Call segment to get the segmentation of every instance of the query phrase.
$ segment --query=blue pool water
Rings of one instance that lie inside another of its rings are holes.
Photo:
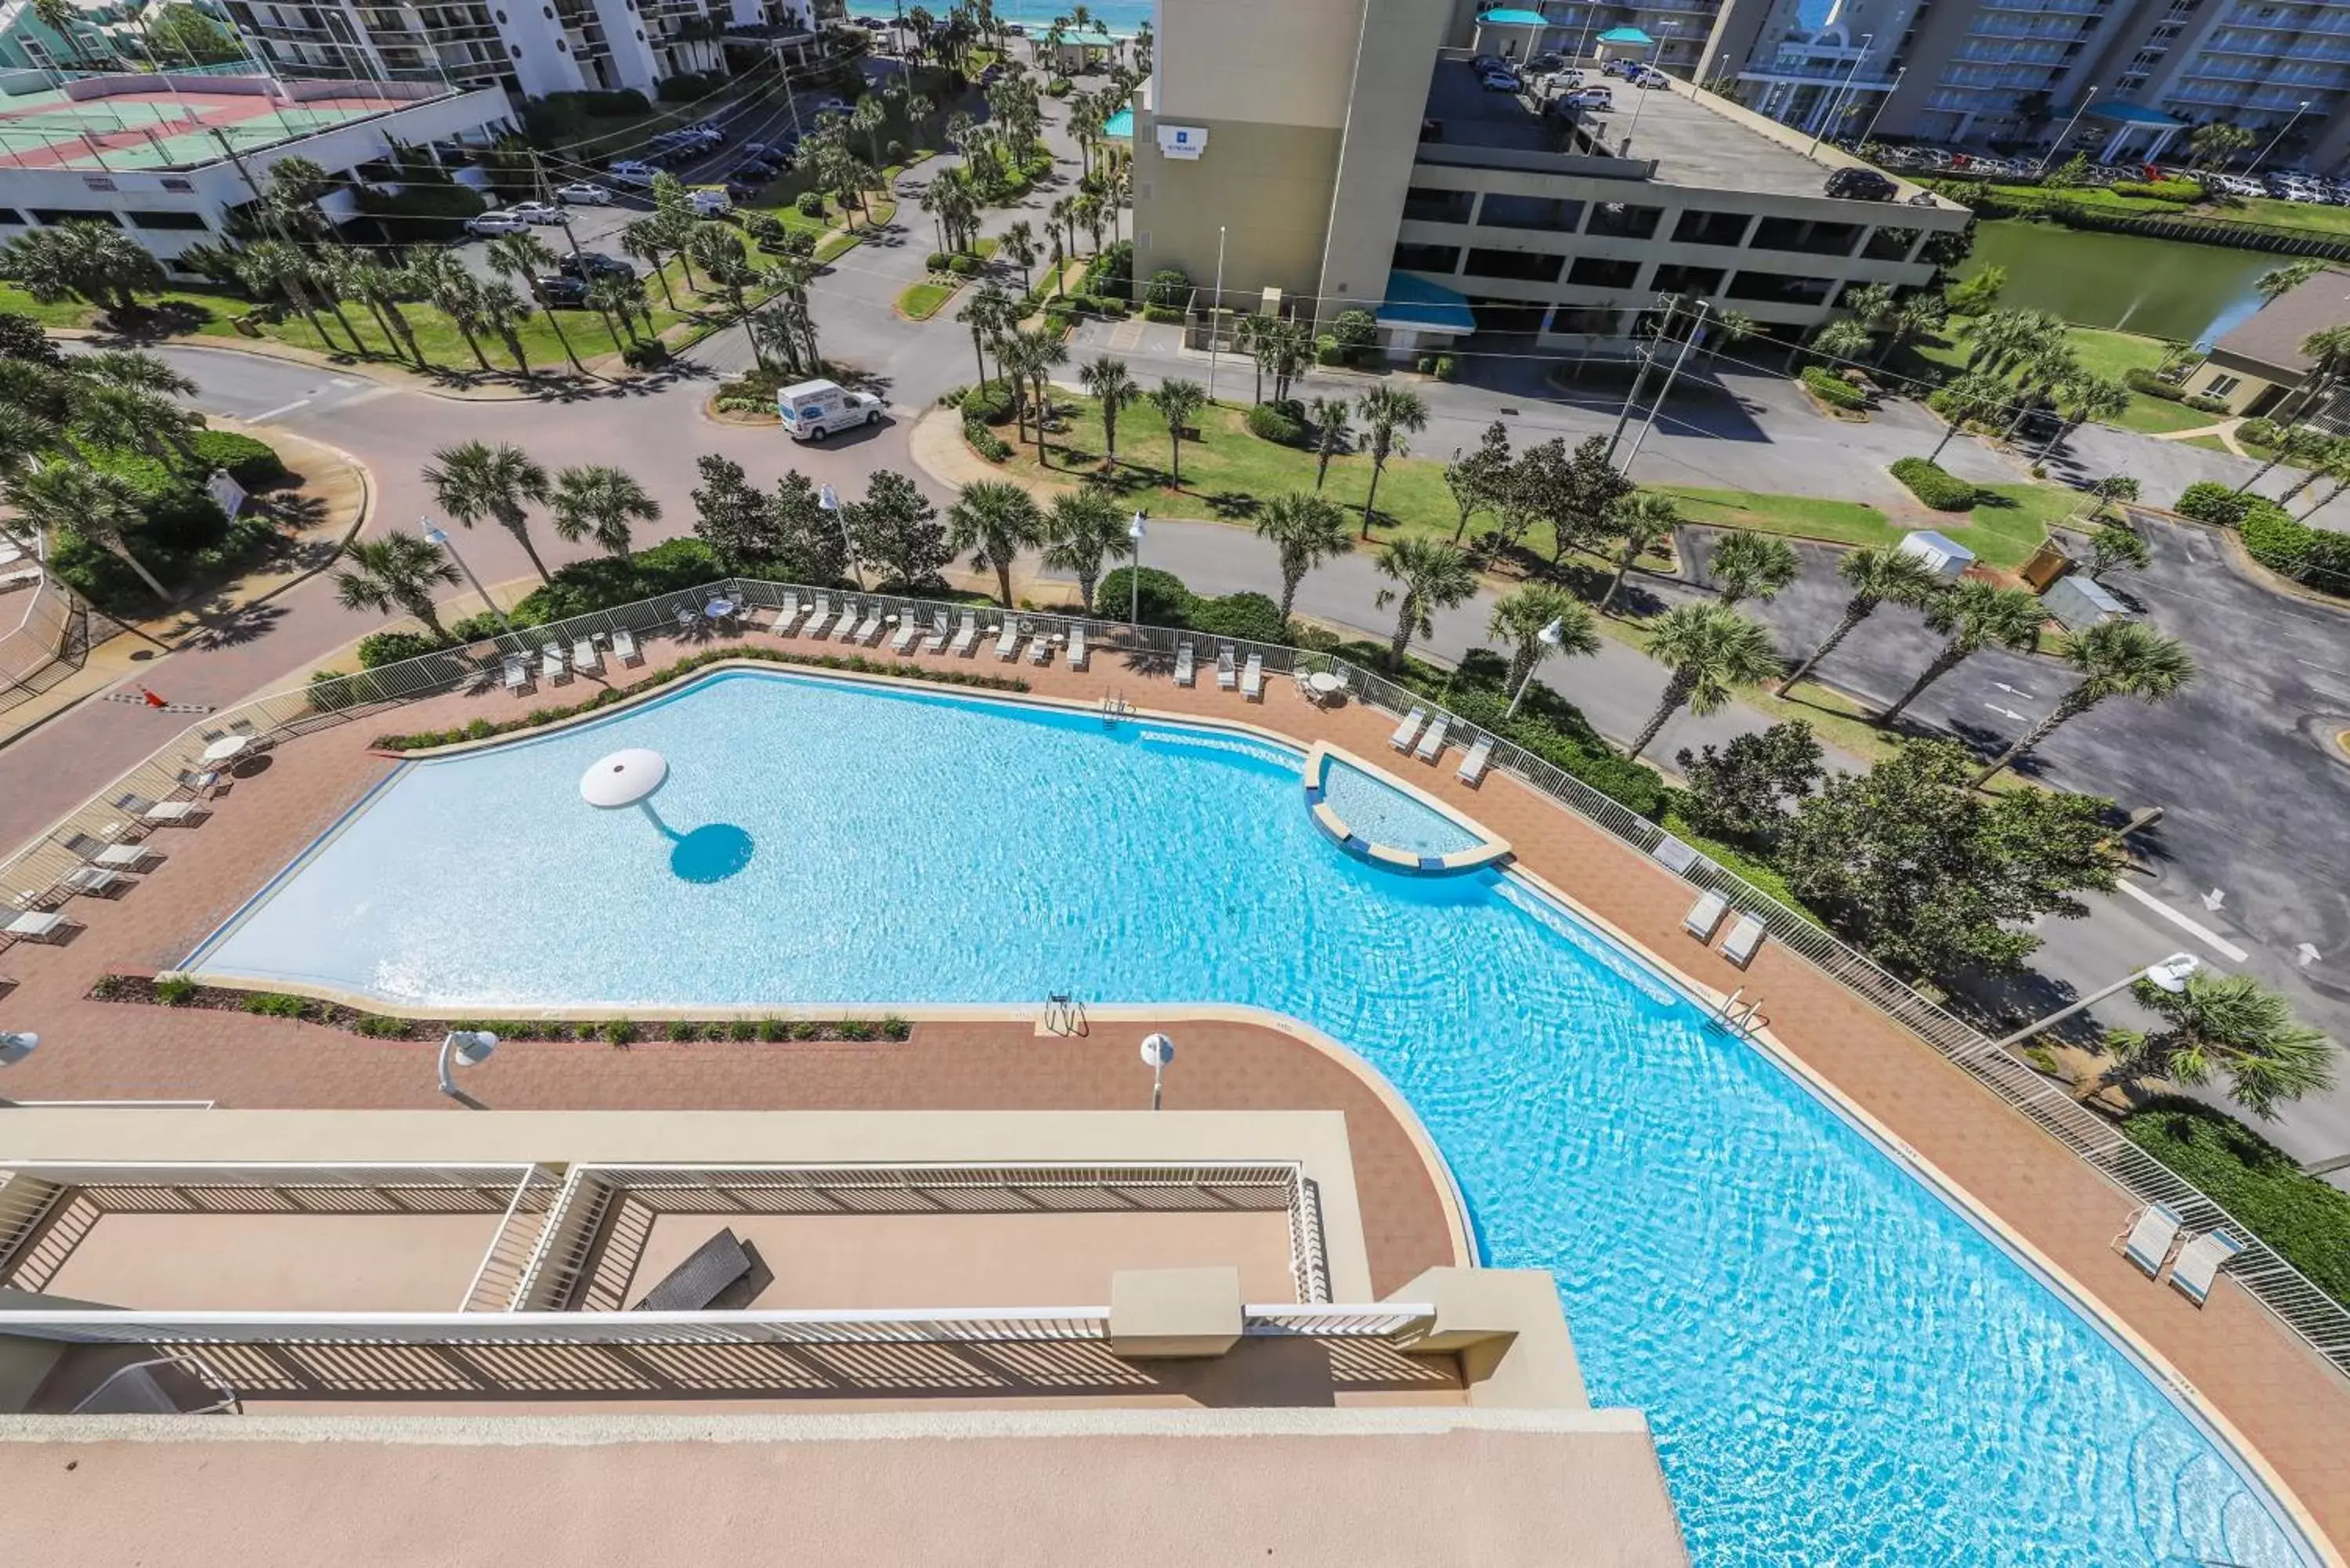
[[[1753,1049],[1705,1029],[1700,1012],[1646,967],[1505,875],[1398,876],[1347,857],[1310,822],[1294,753],[1253,739],[931,694],[880,691],[802,676],[742,672],[582,730],[405,769],[193,962],[202,972],[326,981],[415,1003],[1031,1002],[1066,990],[1090,1001],[1249,1002],[1303,1018],[1357,1048],[1408,1097],[1456,1172],[1489,1262],[1555,1272],[1595,1401],[1646,1410],[1691,1549],[1704,1563],[2296,1563],[2304,1559],[2255,1489],[2123,1353],[2002,1250]],[[661,750],[673,770],[657,805],[677,843],[633,811],[598,815],[578,801],[577,777],[594,758],[631,744]]]
[[[1152,20],[1153,0],[1094,0],[1087,7],[1094,19],[1092,26],[1117,36],[1132,36],[1139,25]],[[1038,36],[1055,16],[1066,16],[1070,8],[1066,5],[1043,3],[1039,0],[997,0],[993,12],[1003,22],[1025,26],[1031,37]],[[903,6],[895,0],[849,0],[847,13],[858,17],[895,18],[910,6],[910,0]],[[933,16],[944,16],[944,6],[931,6]]]
[[[1444,856],[1474,847],[1484,841],[1445,813],[1365,771],[1334,757],[1326,763],[1322,779],[1323,798],[1337,816],[1361,839],[1425,856]]]

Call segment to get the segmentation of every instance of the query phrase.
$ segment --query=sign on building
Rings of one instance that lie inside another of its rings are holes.
[[[219,505],[225,515],[233,521],[238,516],[247,493],[225,470],[215,469],[207,482],[206,492]]]
[[[1207,141],[1207,129],[1160,124],[1156,127],[1159,147],[1163,156],[1188,161],[1196,160],[1203,153]]]

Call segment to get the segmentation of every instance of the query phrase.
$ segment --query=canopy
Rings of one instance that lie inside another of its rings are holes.
[[[1105,121],[1101,133],[1107,137],[1130,140],[1133,134],[1134,119],[1132,109],[1130,106],[1122,109]]]
[[[2111,102],[2091,107],[2085,111],[2088,119],[2126,125],[2168,129],[2184,127],[2185,122],[2158,109],[2124,102]]]
[[[1654,45],[1655,41],[1651,36],[1637,26],[1625,26],[1612,29],[1598,36],[1597,41],[1604,44],[1647,47]]]
[[[1515,26],[1543,27],[1552,26],[1550,19],[1538,11],[1516,8],[1497,8],[1482,13],[1476,19],[1480,26]]]
[[[1386,286],[1386,298],[1374,317],[1381,325],[1465,335],[1476,331],[1476,319],[1464,296],[1444,286],[1409,274],[1390,271]]]

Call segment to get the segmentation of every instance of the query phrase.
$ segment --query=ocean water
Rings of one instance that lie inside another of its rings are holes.
[[[1152,22],[1153,5],[1146,0],[1089,0],[1087,7],[1097,25],[1115,36],[1130,36],[1136,32],[1138,24]],[[1001,21],[1025,26],[1034,36],[1058,16],[1069,16],[1069,5],[1041,4],[1029,0],[996,0],[993,12]],[[879,0],[849,0],[848,14],[863,17],[899,17],[910,6]],[[929,6],[933,16],[943,16],[946,7],[941,4]]]
[[[1700,1011],[1644,964],[1508,875],[1400,876],[1349,857],[1310,821],[1295,752],[1245,736],[778,673],[734,672],[584,729],[405,768],[191,961],[197,973],[325,981],[400,1001],[482,1008],[556,1003],[1028,1002],[1069,991],[1089,1002],[1240,1002],[1296,1015],[1359,1051],[1412,1105],[1459,1179],[1486,1262],[1554,1273],[1595,1402],[1646,1411],[1691,1551],[1702,1564],[2294,1564],[2309,1560],[2255,1483],[2126,1354],[2025,1268],[1753,1048],[1708,1027]],[[672,771],[649,817],[585,806],[577,782],[595,758],[630,745],[661,751]],[[1359,812],[1423,810],[1368,773],[1347,782]]]

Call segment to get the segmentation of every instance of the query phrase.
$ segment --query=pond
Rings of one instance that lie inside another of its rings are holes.
[[[2004,306],[2046,309],[2076,325],[2121,329],[2192,343],[2207,342],[2239,324],[2259,306],[2256,279],[2290,258],[2170,240],[2067,229],[2055,224],[2004,220],[1980,223],[1971,257],[1960,270],[1961,275],[1995,264],[2010,275],[2000,302]]]

